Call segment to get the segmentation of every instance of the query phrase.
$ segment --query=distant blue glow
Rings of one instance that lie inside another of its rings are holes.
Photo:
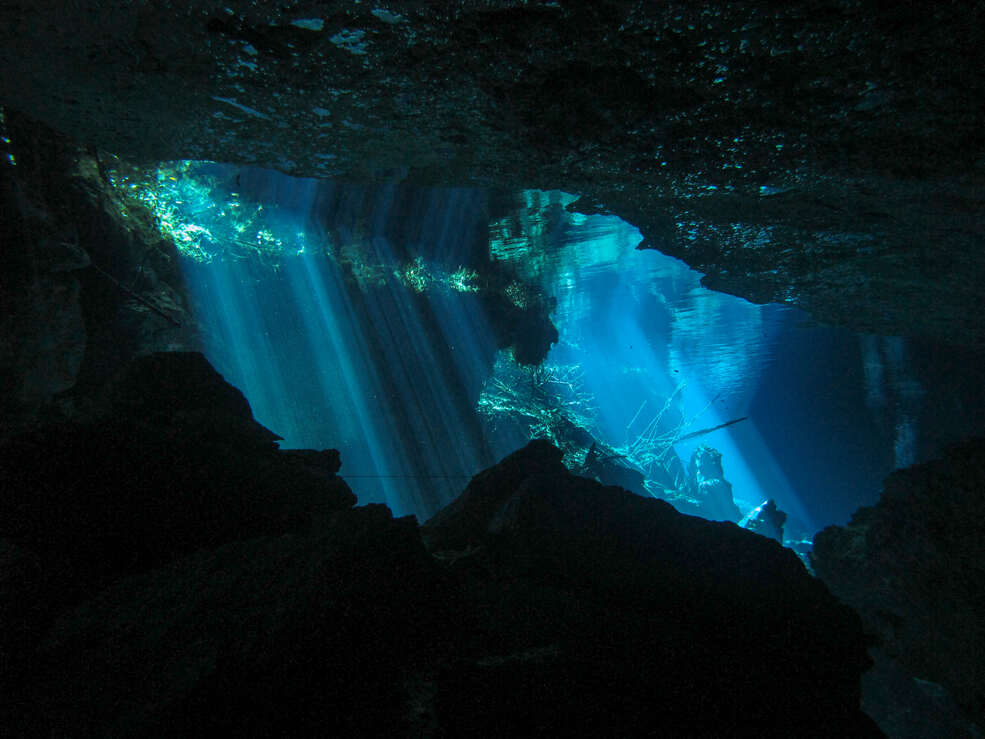
[[[598,398],[597,437],[616,448],[625,448],[672,396],[669,423],[686,422],[688,431],[708,428],[746,415],[749,419],[702,437],[677,443],[673,449],[685,465],[696,446],[705,442],[721,451],[724,471],[742,513],[772,497],[789,516],[787,534],[810,535],[821,526],[844,522],[858,506],[874,502],[884,477],[892,468],[912,463],[916,457],[923,390],[916,378],[903,339],[860,336],[845,330],[813,326],[800,311],[775,305],[760,306],[700,287],[698,274],[658,252],[631,248],[641,239],[635,229],[613,217],[580,215],[566,235],[568,245],[557,253],[550,291],[559,298],[556,319],[563,338],[547,361],[581,366],[585,387]]]
[[[563,340],[552,352],[547,361],[581,364],[586,388],[598,398],[600,438],[616,448],[629,444],[664,405],[668,397],[674,396],[672,412],[677,422],[687,421],[689,432],[711,427],[750,414],[750,401],[758,386],[760,369],[773,350],[773,336],[779,324],[775,308],[765,308],[699,287],[699,276],[684,265],[657,252],[632,249],[641,239],[633,228],[613,217],[589,216],[582,223],[586,237],[560,255],[561,265],[554,289],[559,299],[558,318]],[[742,513],[773,496],[787,512],[811,526],[811,518],[756,430],[755,417],[736,425],[675,445],[674,450],[686,467],[693,449],[705,442],[723,452],[723,467]]]
[[[483,192],[466,189],[416,189],[393,185],[368,188],[289,178],[272,172],[215,166],[214,179],[236,190],[223,205],[185,196],[196,217],[210,219],[200,245],[208,260],[190,253],[184,265],[210,360],[248,398],[259,421],[284,437],[283,447],[340,449],[345,477],[363,502],[385,502],[398,514],[416,514],[422,521],[453,499],[472,476],[543,429],[534,419],[490,429],[476,407],[493,370],[496,348],[469,265],[488,257],[514,270],[499,287],[511,300],[524,301],[523,279],[558,300],[553,318],[562,335],[546,362],[595,406],[582,415],[584,430],[614,449],[628,449],[659,416],[661,433],[699,431],[748,415],[749,419],[672,447],[684,466],[699,443],[717,448],[742,514],[771,497],[789,514],[788,529],[803,534],[845,519],[859,504],[871,502],[887,469],[914,459],[922,390],[909,364],[905,343],[802,325],[803,314],[778,306],[759,306],[700,287],[698,274],[654,250],[636,251],[640,233],[617,218],[566,212],[572,195],[528,191],[513,214],[495,223],[486,222]],[[214,241],[230,233],[236,247],[223,252]],[[184,222],[175,220],[170,231],[183,234]],[[245,204],[264,203],[254,213]]]
[[[885,416],[895,429],[894,448],[894,461],[897,468],[908,466],[916,462],[917,427],[924,390],[910,365],[904,340],[900,337],[883,337],[872,335],[859,335],[859,342],[862,354],[867,407],[871,411]]]
[[[276,227],[282,231],[307,233],[308,249],[282,260],[276,272],[249,259],[225,259],[206,264],[183,262],[210,359],[229,381],[244,391],[258,420],[283,437],[284,448],[340,448],[343,464],[342,473],[362,502],[386,502],[397,515],[416,514],[424,519],[455,497],[472,474],[494,461],[479,432],[472,406],[495,349],[474,295],[439,286],[422,296],[413,291],[392,271],[377,268],[372,289],[363,289],[322,252],[327,236],[322,229],[335,206],[369,211],[365,234],[354,234],[347,224],[335,230],[364,240],[381,265],[398,261],[387,235],[395,192],[393,187],[370,193],[248,169],[240,177],[242,188],[277,209]],[[473,248],[460,229],[480,212],[475,192],[447,191],[436,194],[419,212],[429,257],[455,264],[462,249]]]

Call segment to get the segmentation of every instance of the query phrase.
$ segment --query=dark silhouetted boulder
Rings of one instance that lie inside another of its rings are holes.
[[[479,622],[470,647],[480,655],[469,670],[437,688],[438,713],[449,735],[493,735],[714,736],[865,736],[879,733],[859,711],[859,677],[868,663],[859,617],[835,600],[790,551],[728,523],[715,523],[677,513],[670,505],[567,473],[552,445],[537,440],[474,478],[460,498],[423,525],[424,540],[458,577]]]
[[[46,692],[41,699],[45,728],[56,735],[82,737],[129,736],[414,736],[413,677],[437,644],[452,602],[440,585],[441,572],[423,548],[413,516],[394,520],[384,506],[376,505],[340,512],[317,531],[237,542],[184,558],[153,572],[124,580],[59,619],[41,647],[40,658]]]
[[[148,426],[174,437],[203,443],[236,444],[259,450],[276,450],[280,437],[255,421],[248,402],[242,392],[228,383],[200,352],[160,352],[136,359],[109,384],[107,405],[114,419]]]
[[[481,472],[473,478],[462,494],[428,521],[421,531],[431,551],[460,549],[477,544],[487,536],[489,523],[492,517],[511,497],[520,484],[532,474],[564,475],[568,472],[562,462],[563,453],[548,440],[534,440],[522,449],[508,456],[493,467]]]
[[[5,720],[18,734],[44,736],[475,736],[876,736],[876,730],[858,710],[859,676],[866,664],[860,621],[849,609],[837,603],[788,550],[728,523],[714,523],[676,513],[668,504],[570,474],[561,463],[561,452],[546,442],[534,442],[475,477],[461,497],[422,528],[378,505],[333,512],[292,490],[300,470],[319,468],[322,485],[337,461],[332,453],[287,455],[254,447],[227,465],[253,458],[288,476],[288,482],[258,473],[239,504],[227,495],[221,510],[194,509],[220,531],[235,521],[241,538],[197,536],[195,551],[154,547],[135,575],[119,570],[80,582],[70,603],[45,590],[65,572],[92,569],[93,544],[80,532],[67,546],[52,539],[71,534],[65,502],[38,530],[42,537],[1,543],[0,606],[13,631],[0,642],[12,659],[0,671],[8,702]],[[94,436],[107,454],[109,439],[134,454],[151,442],[149,425],[127,438]],[[165,527],[177,525],[143,490],[134,491],[155,522]],[[287,521],[269,510],[273,495],[280,493],[297,516],[292,527],[278,534]],[[73,511],[109,519],[100,499],[78,495]],[[267,512],[269,529],[252,526],[242,509],[252,502]],[[89,452],[84,435],[55,428],[74,445]],[[121,521],[134,525],[137,505],[121,503]]]
[[[356,499],[343,480],[303,456],[280,453],[273,441],[277,437],[254,420],[243,394],[225,382],[199,353],[150,355],[136,360],[112,386],[103,417],[84,423],[51,424],[0,442],[0,535],[35,555],[54,598],[67,604],[99,583],[159,566],[177,556],[238,540],[302,529],[334,511],[352,506]]]
[[[893,661],[911,679],[910,690],[894,696],[881,687],[883,698],[872,706],[871,713],[890,725],[913,708],[912,694],[926,693],[926,686],[935,684],[948,692],[970,719],[985,727],[985,573],[985,440],[979,439],[951,448],[942,459],[896,471],[886,478],[881,499],[875,506],[859,508],[847,525],[828,527],[815,536],[811,561],[816,572],[840,599],[858,609],[868,630],[877,636],[881,646],[876,659]],[[938,713],[942,701],[933,699],[931,708]]]
[[[278,437],[255,421],[242,394],[223,380],[200,353],[152,354],[136,360],[111,383],[103,400],[93,405],[95,416],[84,422],[50,424],[0,440],[0,616],[3,626],[0,642],[0,690],[6,698],[0,724],[31,728],[44,711],[34,701],[49,690],[44,677],[34,674],[37,644],[58,614],[88,599],[120,578],[163,567],[184,556],[257,537],[309,532],[355,502],[355,496],[336,474],[339,464],[337,451],[281,453],[273,441]],[[146,617],[161,625],[171,617],[150,609]]]

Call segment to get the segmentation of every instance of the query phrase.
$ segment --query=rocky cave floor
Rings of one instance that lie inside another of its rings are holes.
[[[3,691],[9,724],[38,735],[106,736],[127,735],[565,736],[704,735],[878,735],[859,707],[859,676],[868,663],[861,620],[810,576],[793,552],[736,526],[680,515],[670,505],[569,474],[552,445],[535,441],[474,478],[459,498],[421,527],[412,517],[394,519],[383,505],[360,506],[341,477],[337,452],[279,451],[271,433],[253,421],[247,402],[196,353],[161,353],[138,359],[112,384],[101,413],[88,422],[57,424],[14,437],[0,447],[2,526]]]
[[[864,618],[832,596],[789,549],[747,530],[678,513],[668,504],[570,474],[554,446],[537,440],[474,477],[460,497],[423,525],[378,505],[356,507],[334,451],[281,451],[273,434],[253,420],[247,401],[196,352],[172,352],[138,358],[113,380],[89,420],[48,424],[0,443],[0,543],[0,645],[4,722],[16,735],[57,736],[322,735],[369,736],[880,736],[880,730],[860,709],[860,684],[876,619],[881,653],[899,658],[892,669],[939,677],[966,709],[981,707],[980,665],[973,658],[982,633],[980,590],[952,570],[949,557],[979,553],[981,517],[965,520],[962,494],[982,489],[981,444],[958,449],[946,460],[893,474],[880,506],[860,512],[848,527],[819,534],[814,567],[839,596],[856,605]],[[929,609],[918,597],[949,598],[950,609]],[[932,645],[920,641],[928,631],[940,636]]]

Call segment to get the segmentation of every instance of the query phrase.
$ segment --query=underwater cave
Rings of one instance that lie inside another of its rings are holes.
[[[202,1],[191,10],[143,2],[3,7],[0,52],[0,379],[0,660],[1,722],[14,736],[805,736],[978,737],[985,726],[985,395],[984,118],[978,4],[941,4],[928,19],[876,2],[658,6],[622,3],[308,3],[271,7]]]

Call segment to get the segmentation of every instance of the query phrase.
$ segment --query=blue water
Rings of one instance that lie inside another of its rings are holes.
[[[789,534],[809,534],[827,524],[845,521],[858,506],[875,502],[887,472],[915,461],[921,384],[902,338],[863,336],[846,330],[816,325],[797,309],[775,305],[761,306],[700,287],[699,275],[680,262],[652,250],[634,250],[640,238],[635,229],[613,217],[579,215],[566,231],[567,245],[555,254],[549,290],[558,297],[557,319],[563,335],[547,361],[581,366],[585,388],[599,399],[598,436],[616,447],[628,443],[676,390],[673,410],[694,429],[710,428],[744,416],[748,419],[709,435],[675,444],[675,451],[685,466],[697,445],[710,444],[722,452],[725,473],[743,513],[771,497],[790,515]]]
[[[362,237],[383,265],[394,262],[394,246],[387,234],[394,188],[362,192],[265,173],[263,182],[251,185],[241,177],[241,188],[274,204],[296,206],[292,228],[307,229],[307,242],[315,247],[283,259],[275,271],[252,260],[216,260],[207,264],[184,260],[185,274],[203,330],[206,354],[221,373],[244,392],[258,420],[280,436],[284,448],[339,448],[343,462],[342,472],[363,503],[384,501],[397,515],[414,514],[425,519],[454,497],[474,473],[496,460],[483,438],[473,410],[485,369],[495,353],[476,296],[447,289],[430,291],[427,298],[408,289],[392,273],[380,270],[371,289],[362,289],[317,246],[329,225],[337,232],[362,227]],[[414,215],[430,252],[454,263],[474,246],[460,239],[462,221],[476,218],[475,194],[463,190],[431,192]],[[358,222],[332,217],[333,209],[367,215]],[[281,208],[280,218],[290,220],[292,213]],[[313,218],[317,196],[321,218]]]
[[[233,177],[241,197],[265,203],[270,224],[299,236],[274,267],[252,258],[225,258],[206,263],[183,260],[209,358],[230,382],[242,389],[259,421],[283,437],[282,447],[340,449],[342,472],[362,502],[386,502],[396,513],[427,518],[457,495],[471,476],[524,442],[522,435],[495,436],[475,410],[484,387],[495,379],[497,349],[478,295],[434,284],[418,293],[392,267],[420,257],[438,273],[486,259],[490,224],[487,194],[479,190],[349,186],[291,178],[257,169],[216,169],[224,182]],[[664,419],[693,431],[748,417],[725,429],[675,445],[674,451],[685,465],[696,445],[707,443],[722,451],[724,469],[742,513],[772,497],[790,516],[788,535],[809,535],[825,525],[844,522],[858,506],[876,501],[884,475],[937,450],[920,439],[950,440],[927,413],[928,391],[938,402],[943,393],[928,386],[928,370],[912,345],[902,338],[866,336],[814,324],[793,307],[756,305],[700,287],[698,274],[658,251],[637,251],[637,230],[613,217],[572,214],[562,209],[571,196],[528,192],[528,210],[511,238],[499,244],[494,257],[558,300],[552,317],[561,334],[546,364],[577,369],[578,390],[595,406],[591,433],[614,448],[630,444],[664,406]],[[355,265],[341,257],[348,243],[360,243],[365,263]],[[530,241],[541,250],[531,257]]]

